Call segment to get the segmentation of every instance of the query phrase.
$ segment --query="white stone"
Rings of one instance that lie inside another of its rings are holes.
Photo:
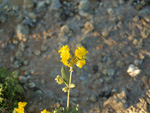
[[[134,65],[132,64],[128,67],[127,72],[131,77],[135,77],[140,74],[141,70],[137,67]]]

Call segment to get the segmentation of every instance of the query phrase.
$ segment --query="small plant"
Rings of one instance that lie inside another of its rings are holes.
[[[20,98],[19,94],[20,96],[22,93],[22,88],[19,84],[16,75],[15,77],[15,73],[10,74],[8,73],[6,68],[0,68],[0,113],[12,113],[14,107],[16,107],[18,103],[18,101]]]
[[[78,110],[78,104],[76,108],[71,111],[70,112],[69,106],[70,90],[75,87],[75,84],[72,84],[71,81],[73,69],[74,64],[75,65],[80,68],[82,68],[82,66],[86,64],[85,58],[86,60],[86,54],[89,52],[83,47],[79,47],[75,50],[74,55],[74,56],[71,55],[69,51],[70,51],[70,50],[66,44],[65,46],[64,46],[61,48],[60,49],[58,52],[60,53],[61,61],[64,65],[69,67],[70,68],[69,72],[70,70],[70,76],[68,76],[68,74],[64,66],[63,68],[62,66],[61,71],[62,76],[58,75],[55,79],[58,84],[63,84],[63,83],[67,86],[63,88],[62,91],[67,92],[68,92],[67,101],[67,107],[66,109],[56,110],[58,113],[76,113]]]

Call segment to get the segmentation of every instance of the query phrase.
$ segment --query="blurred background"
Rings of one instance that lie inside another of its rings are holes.
[[[68,45],[72,53],[79,46],[85,47],[89,52],[87,55],[87,61],[85,66],[81,69],[74,67],[73,77],[72,82],[76,84],[76,86],[71,92],[71,98],[70,102],[72,107],[79,103],[79,113],[137,113],[141,112],[146,113],[150,112],[150,45],[150,0],[0,0],[0,67],[7,67],[10,72],[17,72],[19,82],[23,88],[23,101],[28,102],[26,109],[27,113],[38,113],[44,109],[51,111],[62,106],[66,106],[67,94],[62,91],[63,86],[56,83],[55,78],[56,76],[61,74],[60,71],[63,65],[60,61],[60,57],[58,50],[64,45]]]

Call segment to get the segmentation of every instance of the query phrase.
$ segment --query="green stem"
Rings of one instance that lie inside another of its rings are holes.
[[[70,75],[69,86],[67,87],[69,87],[67,100],[67,113],[68,113],[69,109],[69,103],[70,91],[70,87],[72,75],[73,69],[74,68],[70,67]]]

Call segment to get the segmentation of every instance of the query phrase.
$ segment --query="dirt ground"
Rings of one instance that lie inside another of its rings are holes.
[[[60,57],[58,51],[63,45],[68,45],[73,53],[78,46],[84,46],[89,52],[87,55],[87,64],[81,69],[74,67],[73,77],[72,82],[76,84],[76,87],[72,90],[70,102],[72,106],[79,104],[79,113],[150,113],[150,32],[150,0],[0,0],[0,67],[7,67],[11,71],[15,71],[18,75],[18,79],[25,90],[23,94],[24,99],[22,101],[28,102],[26,109],[27,113],[40,113],[41,110],[45,109],[52,111],[56,108],[66,105],[67,94],[62,91],[63,86],[56,83],[55,78],[56,76],[61,74],[60,70],[63,65],[60,61]],[[132,66],[136,67],[133,73],[129,73],[127,70]]]

